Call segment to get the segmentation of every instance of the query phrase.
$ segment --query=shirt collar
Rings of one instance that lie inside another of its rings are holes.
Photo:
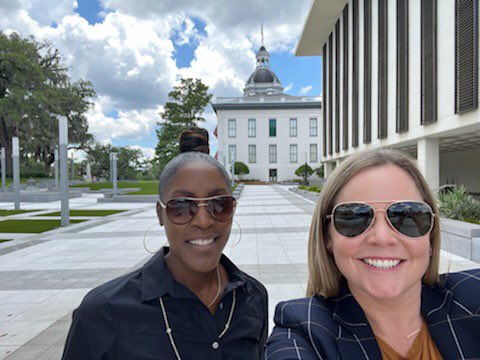
[[[141,268],[142,290],[142,301],[147,301],[158,298],[168,293],[171,297],[186,297],[185,286],[175,281],[172,274],[165,261],[165,255],[169,252],[169,247],[163,247]],[[225,268],[229,277],[229,282],[225,289],[225,293],[237,288],[241,287],[250,293],[251,287],[247,281],[246,275],[240,270],[222,253],[220,262]]]

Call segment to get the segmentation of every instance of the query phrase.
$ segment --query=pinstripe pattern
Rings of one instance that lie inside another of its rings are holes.
[[[381,359],[381,354],[370,326],[361,308],[345,286],[336,298],[327,299],[318,296],[310,298],[292,300],[278,304],[275,314],[275,327],[267,343],[266,360],[274,360],[301,359],[305,360],[324,359]],[[431,335],[444,359],[480,359],[480,276],[480,269],[444,275],[439,286],[431,287],[423,286],[421,311],[427,324]]]

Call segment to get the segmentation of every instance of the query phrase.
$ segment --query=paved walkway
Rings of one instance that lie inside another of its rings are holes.
[[[166,241],[163,229],[157,224],[154,205],[129,203],[96,203],[95,195],[71,200],[71,207],[77,209],[127,209],[127,212],[99,219],[38,235],[17,235],[14,242],[0,244],[0,359],[51,360],[60,358],[70,321],[72,311],[91,288],[143,264],[151,256],[142,246],[144,236],[148,248],[155,251]],[[269,293],[270,320],[272,318],[274,307],[280,300],[304,296],[307,277],[307,241],[313,203],[290,192],[284,186],[246,186],[239,202],[231,237],[231,244],[227,245],[225,252],[239,267],[265,284]],[[441,271],[480,267],[480,265],[442,251]],[[59,209],[59,202],[45,204],[22,204],[23,208],[40,209]],[[11,208],[11,204],[0,204],[0,208]],[[241,227],[241,241],[234,247],[240,236]]]

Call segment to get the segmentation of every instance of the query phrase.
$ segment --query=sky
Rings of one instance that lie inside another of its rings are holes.
[[[242,96],[246,81],[255,68],[255,54],[261,44],[261,23],[264,30],[264,44],[270,53],[270,65],[281,81],[287,94],[295,95],[318,96],[321,92],[321,57],[295,57],[294,52],[311,4],[311,0],[159,0],[0,0],[0,30],[7,34],[16,32],[23,36],[33,35],[37,41],[47,41],[59,50],[72,80],[83,79],[91,81],[97,94],[93,101],[94,105],[87,114],[89,129],[97,141],[118,146],[130,146],[141,149],[147,158],[152,157],[157,143],[156,130],[162,122],[161,113],[168,98],[168,92],[184,77],[200,78],[214,97]],[[200,125],[210,131],[212,154],[216,151],[217,143],[213,133],[217,121],[213,109],[209,105],[204,114],[206,122]]]

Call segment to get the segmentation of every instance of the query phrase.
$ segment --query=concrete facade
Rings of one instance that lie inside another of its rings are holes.
[[[354,148],[350,137],[346,149],[343,149],[342,136],[339,152],[335,151],[335,136],[324,140],[333,143],[333,154],[323,154],[321,161],[329,163],[344,158],[361,150],[379,147],[391,147],[400,149],[417,158],[420,167],[433,190],[446,183],[463,184],[470,193],[480,193],[480,114],[478,106],[458,115],[455,110],[455,51],[456,47],[455,30],[456,26],[455,11],[456,1],[448,0],[436,0],[436,11],[436,121],[425,125],[421,124],[422,113],[421,72],[422,53],[421,44],[421,0],[409,0],[407,17],[408,27],[408,96],[406,100],[408,108],[408,130],[400,133],[396,129],[397,92],[397,1],[387,1],[387,93],[382,95],[387,95],[387,137],[379,139],[377,122],[379,118],[379,78],[378,74],[379,54],[379,0],[371,0],[371,77],[371,143],[364,143],[364,61],[365,57],[364,30],[364,0],[315,0],[309,13],[296,51],[296,55],[322,55],[324,44],[328,55],[332,44],[332,65],[334,69],[332,79],[327,79],[327,86],[324,90],[323,98],[327,113],[330,111],[328,98],[332,97],[332,113],[335,120],[335,105],[336,87],[339,86],[340,105],[343,100],[343,9],[348,8],[348,134],[352,135],[353,61],[353,5],[358,7],[358,132],[359,145]],[[340,79],[337,85],[335,79],[335,68],[338,60],[340,68]],[[335,58],[335,39],[339,37],[339,59]],[[343,119],[343,106],[339,107],[339,117]],[[327,91],[332,80],[332,92]],[[344,129],[340,121],[340,135]],[[335,24],[339,22],[338,35]],[[326,55],[327,69],[330,64]],[[331,34],[333,41],[328,41]]]

